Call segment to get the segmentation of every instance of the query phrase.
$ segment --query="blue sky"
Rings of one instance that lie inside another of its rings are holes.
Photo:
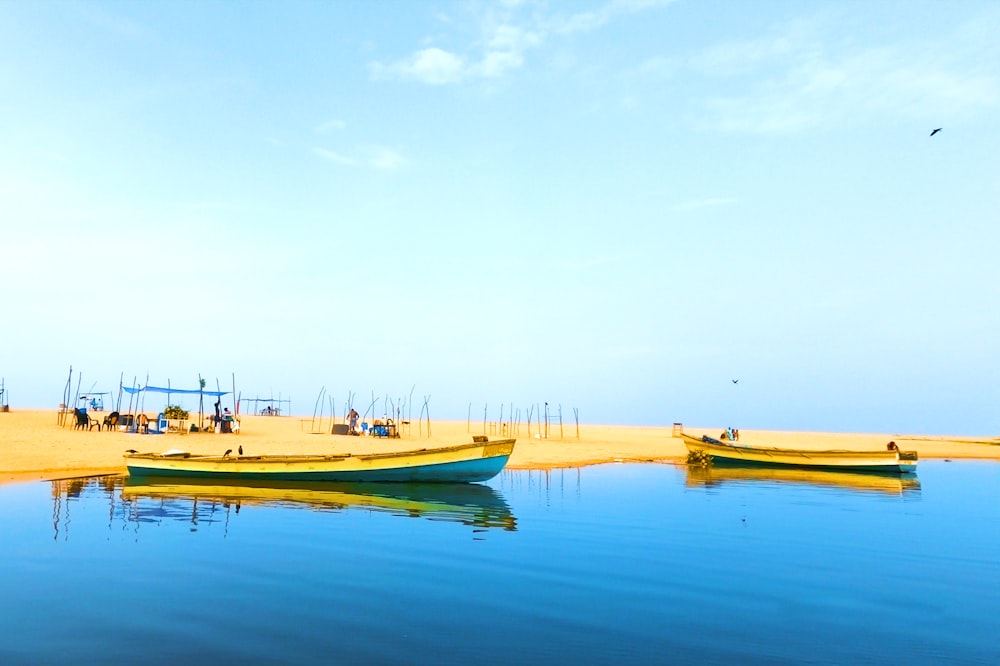
[[[292,396],[294,412],[311,414],[321,387],[341,406],[351,391],[365,404],[372,394],[429,400],[432,418],[497,416],[501,402],[522,409],[547,401],[586,422],[879,432],[994,434],[1000,427],[1000,263],[1000,159],[1000,9],[995,2],[525,2],[0,2],[0,271],[4,315],[0,367],[14,408],[57,406],[70,365],[83,373],[83,389],[117,391],[119,378],[193,387],[199,374],[249,395]]]

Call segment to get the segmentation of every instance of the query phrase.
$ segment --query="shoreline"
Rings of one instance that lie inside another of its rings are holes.
[[[548,470],[620,462],[684,464],[687,450],[681,440],[673,436],[673,426],[630,426],[582,425],[563,428],[563,437],[540,438],[536,424],[513,426],[510,432],[484,432],[483,423],[471,424],[454,421],[433,421],[405,426],[401,439],[385,439],[329,434],[329,420],[323,422],[324,433],[314,433],[317,424],[305,417],[242,415],[240,434],[186,433],[143,435],[101,430],[74,430],[71,425],[58,426],[56,410],[25,410],[0,413],[0,484],[33,482],[127,473],[122,456],[126,449],[157,451],[176,448],[202,453],[219,452],[242,445],[248,454],[287,454],[376,453],[445,446],[469,441],[472,435],[485,434],[492,438],[514,437],[517,441],[506,470]],[[916,450],[921,459],[967,459],[1000,460],[1000,439],[983,436],[959,437],[908,434],[759,431],[741,429],[741,441],[749,445],[825,449],[881,449],[892,439],[906,450]],[[717,436],[724,428],[684,427],[687,434]],[[105,412],[91,414],[101,421]]]

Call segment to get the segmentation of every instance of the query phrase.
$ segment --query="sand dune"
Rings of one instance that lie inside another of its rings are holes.
[[[427,423],[405,427],[399,440],[311,433],[320,426],[310,418],[286,417],[242,416],[240,434],[190,433],[186,434],[138,435],[116,431],[72,429],[72,414],[60,428],[55,410],[30,410],[0,413],[0,483],[33,480],[47,480],[105,473],[124,473],[123,452],[127,449],[158,452],[176,447],[198,453],[219,453],[242,446],[246,454],[351,453],[379,452],[448,445],[468,441],[473,434],[484,434],[483,422],[431,421],[429,435]],[[511,434],[518,441],[508,469],[551,469],[619,461],[682,462],[687,454],[680,439],[672,437],[672,427],[580,425],[578,434],[575,426],[549,428],[549,438],[541,438],[534,423],[530,432],[524,423]],[[832,433],[741,430],[741,443],[819,449],[883,448],[889,440],[895,440],[903,449],[919,451],[921,458],[969,458],[1000,459],[1000,437],[951,437],[892,434]],[[719,435],[722,428],[685,427],[686,433]],[[508,435],[501,432],[484,433],[497,439]],[[328,418],[321,428],[327,433],[331,428]],[[102,420],[105,414],[99,411],[90,415]]]

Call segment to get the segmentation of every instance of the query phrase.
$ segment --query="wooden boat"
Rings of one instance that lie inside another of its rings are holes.
[[[461,523],[469,526],[516,530],[516,520],[505,500],[490,487],[477,484],[351,483],[245,480],[224,484],[212,479],[205,480],[163,477],[147,478],[127,477],[122,487],[122,498],[130,501],[157,500],[156,515],[175,515],[179,520],[188,521],[191,513],[197,511],[204,517],[207,505],[235,506],[237,511],[251,507],[289,507],[320,511],[372,510],[402,516]],[[173,503],[172,511],[164,512],[161,502]],[[138,504],[138,515],[143,514],[143,504]]]
[[[894,449],[857,451],[847,450],[812,450],[749,446],[741,445],[738,441],[726,442],[707,436],[697,437],[681,432],[681,436],[689,452],[688,462],[703,462],[722,465],[767,466],[781,466],[820,469],[830,469],[859,472],[898,473],[915,472],[918,458],[917,452]]]
[[[914,473],[889,474],[831,470],[823,468],[812,469],[795,467],[733,466],[718,466],[688,465],[685,482],[688,487],[712,487],[725,484],[760,483],[779,485],[804,485],[901,496],[920,493],[920,483]]]
[[[515,439],[507,439],[490,442],[484,436],[476,436],[472,443],[436,448],[384,453],[361,454],[236,456],[228,455],[198,455],[176,450],[159,453],[126,452],[124,458],[130,476],[214,479],[265,479],[285,481],[461,483],[486,481],[500,472],[513,452]]]

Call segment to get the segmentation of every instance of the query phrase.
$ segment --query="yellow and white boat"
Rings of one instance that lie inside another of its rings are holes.
[[[124,458],[130,477],[165,477],[177,478],[295,481],[448,483],[464,483],[485,481],[493,477],[503,469],[514,449],[515,439],[505,439],[491,442],[482,436],[476,436],[472,443],[436,448],[428,448],[396,452],[363,454],[234,456],[230,455],[200,455],[178,450],[156,453],[126,452]]]
[[[817,469],[830,469],[846,471],[888,473],[915,473],[918,458],[917,451],[901,451],[896,448],[881,450],[815,450],[749,446],[740,445],[738,441],[726,442],[707,436],[697,437],[681,432],[680,434],[689,452],[689,461],[725,465],[794,467]]]

